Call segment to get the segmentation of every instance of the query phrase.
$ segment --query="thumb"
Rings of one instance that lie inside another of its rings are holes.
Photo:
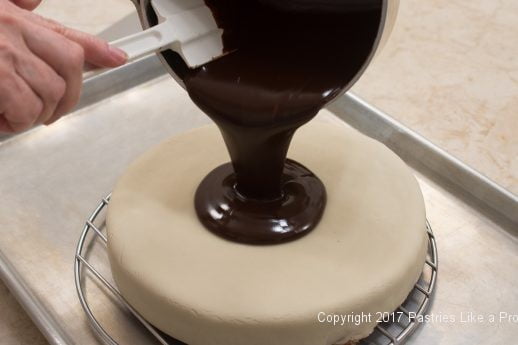
[[[12,2],[18,6],[18,7],[31,11],[37,7],[41,2],[43,0],[11,0],[11,2]]]

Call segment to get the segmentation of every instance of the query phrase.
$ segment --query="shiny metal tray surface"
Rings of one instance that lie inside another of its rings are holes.
[[[0,142],[0,275],[45,335],[51,344],[96,344],[97,340],[88,324],[75,292],[73,271],[75,248],[86,215],[91,213],[98,200],[111,191],[117,179],[133,159],[157,143],[175,134],[208,123],[208,119],[189,100],[184,91],[168,76],[146,81],[158,71],[152,68],[147,72],[139,72],[131,65],[115,72],[119,80],[112,91],[111,74],[91,81],[80,109],[49,128],[38,128]],[[434,158],[433,165],[413,163],[430,161],[425,151],[420,151],[420,156],[411,154],[407,148],[401,156],[417,168],[416,174],[424,194],[428,218],[433,226],[441,257],[441,271],[434,302],[429,313],[437,318],[420,327],[408,344],[513,344],[518,336],[518,323],[506,320],[488,321],[490,315],[518,314],[518,302],[515,292],[518,281],[518,242],[515,231],[517,225],[512,216],[516,206],[512,195],[494,193],[503,204],[491,207],[491,212],[482,212],[490,201],[481,194],[461,192],[462,184],[441,183],[452,179],[445,175],[440,179],[434,178],[441,170],[441,160]],[[122,313],[119,308],[97,296],[105,296],[102,285],[89,286],[93,294],[89,300],[96,312],[103,316],[102,322],[111,324],[122,344],[153,344],[154,339],[143,335],[136,321]],[[329,108],[343,118],[357,118],[357,108],[376,119],[379,113],[353,95],[346,95]],[[343,121],[324,109],[319,117],[345,126]],[[102,272],[109,269],[105,257],[89,258],[102,266],[95,266]],[[362,132],[374,135],[380,126],[370,128],[366,121]],[[493,192],[483,180],[478,180],[483,190]],[[455,317],[455,322],[445,322],[446,315]],[[410,133],[405,127],[395,129],[401,133]],[[386,142],[399,154],[397,144]],[[126,86],[139,86],[124,91]]]

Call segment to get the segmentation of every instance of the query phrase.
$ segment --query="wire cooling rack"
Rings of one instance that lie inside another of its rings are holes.
[[[101,241],[105,251],[107,240],[104,222],[104,211],[110,201],[110,195],[102,200],[86,222],[78,242],[75,257],[75,264],[74,271],[76,288],[80,302],[89,323],[102,343],[110,345],[119,345],[106,325],[99,321],[92,309],[86,297],[85,279],[88,275],[101,284],[114,296],[117,303],[112,299],[112,303],[116,304],[126,313],[130,313],[148,331],[158,344],[167,345],[177,345],[181,343],[165,335],[155,328],[127,303],[111,281],[111,277],[107,278],[107,274],[102,275],[86,257],[87,243],[94,241]],[[380,319],[373,333],[367,338],[360,341],[360,345],[402,345],[420,325],[423,316],[429,307],[435,290],[438,271],[438,258],[436,241],[430,225],[427,220],[426,227],[429,242],[427,258],[420,278],[404,303],[393,312],[380,315]]]

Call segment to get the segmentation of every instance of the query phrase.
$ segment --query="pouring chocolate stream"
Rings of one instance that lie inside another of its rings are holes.
[[[291,139],[298,128],[313,118],[323,106],[346,89],[370,57],[379,30],[382,4],[381,0],[355,1],[321,0],[301,0],[277,2],[269,0],[206,0],[220,27],[224,29],[223,41],[225,49],[234,52],[198,68],[184,72],[183,80],[190,97],[218,126],[223,136],[232,161],[211,171],[200,185],[195,196],[195,208],[200,221],[211,231],[228,239],[251,244],[273,244],[295,239],[307,233],[317,225],[324,211],[326,200],[325,186],[307,167],[286,158]]]

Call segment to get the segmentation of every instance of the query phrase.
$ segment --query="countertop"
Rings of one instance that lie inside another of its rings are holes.
[[[401,2],[399,15],[392,35],[382,53],[353,88],[354,92],[474,168],[517,195],[518,193],[518,2],[514,0],[489,1],[485,0],[454,1],[434,0],[406,0]]]

